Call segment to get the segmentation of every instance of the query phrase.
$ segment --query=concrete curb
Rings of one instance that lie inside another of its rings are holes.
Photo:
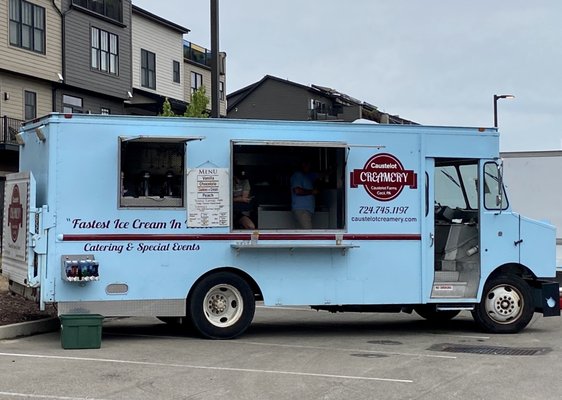
[[[7,339],[13,339],[19,337],[32,335],[41,333],[52,332],[60,329],[60,319],[55,317],[37,320],[2,326],[0,326],[0,340]]]

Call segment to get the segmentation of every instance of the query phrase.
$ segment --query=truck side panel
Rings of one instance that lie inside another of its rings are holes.
[[[425,169],[426,157],[491,157],[497,153],[497,135],[492,132],[477,133],[457,128],[410,127],[406,128],[315,124],[141,118],[78,116],[68,119],[53,115],[46,123],[47,141],[37,142],[31,125],[26,132],[30,154],[40,151],[45,157],[25,156],[22,168],[32,170],[38,177],[38,199],[52,210],[54,222],[49,231],[49,248],[44,275],[42,295],[45,302],[81,303],[90,312],[96,302],[122,303],[119,311],[113,306],[104,309],[104,315],[172,315],[185,309],[185,299],[194,282],[209,271],[225,267],[243,271],[255,280],[267,304],[412,304],[428,301],[430,285],[422,286],[422,269],[431,257],[425,257],[429,235],[422,235],[426,216],[434,210],[427,202]],[[200,137],[204,139],[186,141],[185,172],[203,165],[230,171],[232,159],[232,143],[277,141],[345,144],[345,170],[340,179],[344,194],[344,220],[341,228],[308,232],[259,228],[259,243],[268,245],[254,249],[239,244],[250,240],[250,232],[235,231],[231,226],[205,228],[187,227],[186,203],[178,207],[121,207],[119,202],[121,186],[120,146],[123,141],[140,137]],[[99,281],[77,283],[61,279],[64,256],[91,255],[99,264]],[[160,302],[162,307],[153,307],[153,302]]]

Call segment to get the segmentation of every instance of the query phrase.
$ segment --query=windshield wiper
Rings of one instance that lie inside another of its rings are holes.
[[[441,172],[451,180],[457,187],[461,188],[461,185],[456,181],[454,177],[452,177],[449,173],[444,170],[441,170]]]

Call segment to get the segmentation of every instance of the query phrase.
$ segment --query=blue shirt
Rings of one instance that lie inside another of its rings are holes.
[[[293,190],[297,187],[308,190],[314,190],[314,183],[316,179],[316,173],[304,173],[299,171],[294,173],[291,177],[290,182],[291,187],[292,205],[292,210],[305,210],[314,213],[315,209],[315,196],[311,194],[309,195],[297,195]]]

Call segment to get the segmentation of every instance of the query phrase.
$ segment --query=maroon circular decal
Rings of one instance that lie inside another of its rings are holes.
[[[401,162],[393,155],[386,153],[380,153],[370,158],[362,169],[356,169],[351,172],[351,187],[356,187],[359,185],[363,185],[368,194],[373,198],[380,201],[389,201],[398,197],[406,185],[414,189],[417,187],[417,177],[413,170],[405,170]]]
[[[20,192],[18,185],[15,185],[12,192],[10,204],[8,208],[8,226],[10,226],[11,238],[14,243],[17,241],[19,233],[20,228],[23,227],[23,208],[21,203],[21,199]]]

